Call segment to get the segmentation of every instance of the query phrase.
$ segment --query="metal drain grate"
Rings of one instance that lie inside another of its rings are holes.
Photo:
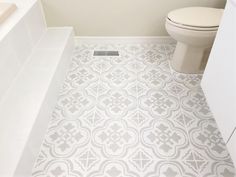
[[[97,56],[119,56],[119,52],[117,51],[94,51],[94,54],[92,55]]]

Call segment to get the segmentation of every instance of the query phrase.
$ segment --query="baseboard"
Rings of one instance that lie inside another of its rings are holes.
[[[169,36],[143,36],[125,37],[121,37],[107,36],[109,37],[103,36],[96,37],[92,36],[76,36],[75,39],[75,43],[77,44],[86,43],[90,44],[88,43],[97,44],[95,43],[104,44],[111,44],[109,43],[115,44],[132,43],[176,43],[174,39]]]

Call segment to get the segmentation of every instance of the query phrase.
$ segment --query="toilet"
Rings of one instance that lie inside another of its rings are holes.
[[[173,69],[178,72],[185,73],[202,73],[204,70],[218,29],[222,15],[224,10],[222,9],[203,7],[188,7],[186,8],[178,9],[170,12],[167,16],[165,25],[166,29],[170,36],[176,40],[177,44],[173,57],[170,62]]]

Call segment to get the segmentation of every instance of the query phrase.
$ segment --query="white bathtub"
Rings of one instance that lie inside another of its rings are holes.
[[[0,177],[30,177],[35,158],[37,157],[51,114],[54,108],[59,90],[62,85],[71,57],[74,46],[73,35],[73,30],[71,27],[57,28],[47,28],[40,2],[37,0],[7,0],[16,4],[18,8],[0,27]]]

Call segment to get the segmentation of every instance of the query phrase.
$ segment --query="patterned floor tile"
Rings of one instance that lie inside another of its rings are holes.
[[[187,74],[179,73],[175,71],[172,70],[173,76],[175,80],[176,81],[181,84],[191,89],[192,88],[199,87],[202,77],[202,75],[198,74]]]
[[[72,87],[76,88],[77,87],[86,87],[91,83],[97,82],[99,74],[96,73],[96,71],[92,71],[92,70],[86,67],[80,67],[68,73],[67,78],[68,82],[72,85]]]
[[[182,108],[186,110],[187,111],[192,112],[200,119],[212,119],[213,117],[213,116],[207,103],[204,95],[200,87],[197,87],[197,88],[190,90],[187,95],[181,98]]]
[[[88,177],[139,177],[139,174],[132,171],[131,171],[126,163],[127,162],[121,161],[105,161],[102,165],[101,163],[100,169],[96,171],[95,170],[88,175]]]
[[[46,146],[50,146],[51,152],[53,156],[58,157],[67,157],[74,153],[77,149],[85,146],[89,141],[91,137],[90,134],[90,130],[82,126],[80,121],[78,120],[61,120],[55,128],[50,130],[47,134],[45,138],[44,145]]]
[[[128,94],[126,90],[110,90],[109,92],[104,95],[99,96],[98,101],[99,99],[98,107],[105,112],[106,112],[107,116],[115,118],[120,118],[126,116],[128,112],[136,108],[137,100],[134,96]]]
[[[203,149],[212,159],[223,160],[230,158],[227,150],[225,147],[225,143],[222,138],[221,134],[219,131],[215,121],[211,120],[201,120],[197,122],[195,123],[197,124],[193,124],[188,128],[189,130],[190,140],[193,145],[194,146],[199,149]]]
[[[138,148],[136,151],[131,154],[128,158],[128,162],[129,162],[131,166],[135,167],[135,169],[141,173],[143,173],[147,171],[148,169],[149,171],[150,166],[152,166],[154,162],[153,156],[149,153],[147,153],[149,152],[145,150],[147,149],[142,148]]]
[[[151,117],[147,111],[137,108],[135,110],[131,111],[130,110],[128,114],[125,118],[125,119],[130,125],[131,126],[135,127],[135,128],[140,130],[141,129],[146,125],[148,125],[150,121],[152,121],[154,118],[152,116]]]
[[[166,160],[164,161],[160,161],[156,162],[155,167],[155,169],[146,174],[145,177],[199,177],[197,173],[193,172],[189,167],[184,165],[183,161],[179,160],[180,161],[170,161]]]
[[[208,168],[207,167],[205,171],[201,173],[202,175],[202,177],[235,177],[235,170],[233,165],[230,161],[230,159],[227,163],[227,161],[214,162],[212,161]]]
[[[86,91],[74,89],[68,93],[64,95],[61,95],[58,100],[58,105],[63,111],[64,115],[65,115],[68,117],[78,117],[82,115],[87,110],[89,110],[95,106],[96,98],[90,95],[88,95]]]
[[[161,64],[161,63],[166,61],[166,56],[165,52],[161,53],[163,52],[158,52],[154,49],[147,49],[149,50],[145,50],[137,57],[137,61],[138,60],[142,62],[146,65],[151,66],[157,66]]]
[[[200,87],[201,75],[193,74],[184,74],[178,73],[171,69],[169,62],[172,58],[176,43],[148,43],[112,44],[80,44],[76,46],[68,74],[58,97],[58,101],[52,116],[39,154],[32,172],[32,177],[231,177],[235,176],[234,167],[213,117]],[[118,50],[121,56],[111,57],[93,56],[94,50]]]
[[[114,67],[116,68],[111,68],[111,69],[104,73],[103,72],[102,79],[103,81],[108,83],[109,84],[111,88],[124,88],[128,83],[133,82],[134,79],[136,78],[135,73],[133,73],[127,70],[123,67]]]
[[[158,158],[163,159],[175,159],[183,150],[186,151],[186,148],[189,144],[186,132],[182,129],[178,127],[174,127],[176,126],[171,122],[172,121],[156,119],[152,121],[148,127],[144,127],[141,131],[141,141],[143,144],[145,146],[152,149],[154,153]]]
[[[107,120],[101,127],[97,127],[93,132],[93,144],[96,146],[100,147],[101,150],[105,157],[122,157],[126,155],[131,147],[135,147],[138,143],[138,131],[133,128],[128,126],[128,124],[123,120],[114,120],[110,119],[112,120]]]
[[[141,108],[149,112],[150,115],[156,118],[166,118],[172,116],[172,113],[178,109],[179,107],[178,100],[174,97],[170,95],[168,95],[164,90],[160,90],[152,89],[148,91],[146,95],[141,96],[139,99],[139,103]]]
[[[77,152],[74,156],[74,163],[78,165],[80,167],[80,171],[87,172],[88,172],[98,164],[101,162],[101,159],[99,155],[94,148],[87,148],[85,149],[81,152]]]
[[[146,83],[149,88],[162,88],[164,87],[166,83],[170,82],[171,77],[171,73],[166,71],[162,70],[162,68],[156,67],[149,67],[145,69],[145,71],[137,73],[139,74],[138,78],[140,81],[141,82]]]
[[[83,177],[83,174],[74,168],[74,163],[69,160],[65,160],[66,159],[62,160],[53,160],[48,162],[43,169],[35,170],[32,175],[36,177],[71,177]]]

